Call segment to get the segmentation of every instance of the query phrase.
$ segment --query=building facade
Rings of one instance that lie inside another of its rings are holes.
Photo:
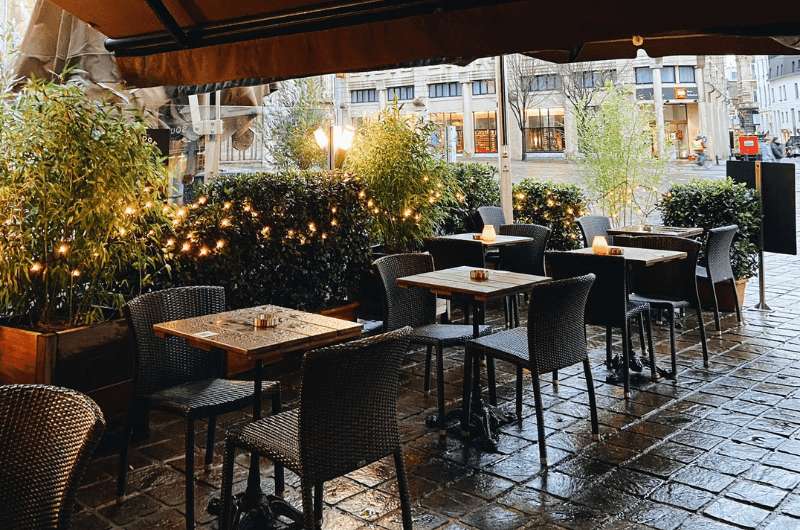
[[[784,142],[788,137],[800,134],[800,57],[794,56],[776,55],[778,56],[757,56],[755,62],[757,89],[757,98],[759,103],[760,123],[759,132],[777,137]]]
[[[524,134],[509,103],[507,113],[510,157],[520,160],[524,149],[527,157],[567,157],[577,153],[577,133],[572,105],[563,81],[565,75],[578,77],[587,89],[598,88],[595,99],[599,99],[606,80],[629,86],[639,102],[657,107],[655,128],[656,138],[669,146],[671,158],[687,158],[691,153],[692,139],[701,134],[708,138],[712,156],[727,157],[729,153],[727,98],[725,92],[724,64],[721,58],[688,56],[654,59],[644,56],[636,59],[598,62],[566,67],[528,58],[513,59],[528,61],[524,69],[530,93],[530,103],[524,117]],[[464,158],[497,156],[497,102],[494,58],[483,58],[465,67],[442,65],[342,75],[342,89],[338,91],[337,106],[345,123],[357,124],[374,116],[382,109],[396,101],[402,112],[415,114],[440,125],[445,135],[449,125],[455,128],[458,154]]]

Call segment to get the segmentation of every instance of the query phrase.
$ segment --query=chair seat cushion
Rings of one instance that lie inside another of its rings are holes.
[[[645,300],[634,299],[634,295],[630,295],[627,305],[626,316],[629,317],[634,316],[649,310],[649,302]]]
[[[257,421],[229,429],[226,435],[226,440],[241,449],[257,453],[283,465],[299,475],[301,474],[301,467],[299,443],[299,415],[298,408],[263,418]]]
[[[528,331],[526,327],[518,327],[512,329],[506,330],[469,341],[467,346],[469,350],[490,355],[498,359],[504,360],[519,365],[528,366],[529,362]]]
[[[253,402],[254,392],[254,385],[252,381],[243,381],[224,379],[206,379],[173,386],[150,394],[144,397],[151,407],[176,413],[187,417],[200,418],[237,410]],[[264,395],[269,395],[279,391],[279,383],[275,382],[265,381],[262,387]]]
[[[689,301],[685,300],[672,299],[668,298],[661,298],[642,296],[635,293],[630,295],[631,303],[646,304],[655,307],[665,307],[682,308],[691,307],[692,305]]]
[[[414,328],[412,336],[412,342],[419,344],[448,346],[462,344],[473,337],[473,325],[444,324],[430,324]],[[482,336],[491,332],[491,327],[487,325],[480,325],[478,333]]]
[[[362,324],[362,332],[361,337],[369,336],[377,334],[383,332],[384,324],[382,320],[370,320],[358,319],[358,323]]]

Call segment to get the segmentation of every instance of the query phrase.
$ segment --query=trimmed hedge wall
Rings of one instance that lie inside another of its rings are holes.
[[[513,199],[515,218],[515,222],[544,225],[551,228],[551,235],[548,248],[556,250],[569,250],[580,247],[581,243],[580,230],[575,220],[587,212],[586,198],[584,192],[576,185],[537,181],[532,179],[526,179],[513,186]]]
[[[494,206],[500,204],[500,191],[496,168],[490,165],[472,162],[474,163],[462,163],[448,164],[448,168],[458,189],[455,194],[455,200],[442,205],[445,212],[445,217],[439,231],[444,234],[448,234],[479,231],[482,225],[477,217],[477,209],[482,206]]]

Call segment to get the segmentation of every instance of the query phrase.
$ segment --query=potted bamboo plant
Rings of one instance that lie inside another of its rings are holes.
[[[76,388],[94,397],[109,416],[125,404],[132,376],[132,362],[127,339],[127,327],[117,311],[126,298],[146,288],[153,271],[162,266],[160,243],[163,229],[169,226],[162,208],[166,180],[158,149],[147,137],[144,122],[115,106],[88,98],[78,86],[31,80],[16,94],[7,95],[0,103],[0,309],[4,325],[0,327],[0,383],[46,383]]]

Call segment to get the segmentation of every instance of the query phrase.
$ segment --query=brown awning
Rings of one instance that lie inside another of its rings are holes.
[[[636,57],[637,48],[631,42],[632,35],[644,36],[644,48],[651,57],[688,54],[789,54],[799,52],[770,37],[796,35],[800,30],[800,4],[787,3],[780,9],[758,9],[746,12],[710,2],[693,5],[690,11],[669,8],[655,13],[638,2],[572,3],[496,0],[331,0],[324,2],[304,0],[265,1],[173,0],[118,0],[102,3],[89,0],[53,0],[109,37],[108,46],[115,51],[123,78],[138,86],[212,83],[245,78],[276,80],[322,74],[445,62],[465,64],[478,57],[517,52],[559,62]]]

